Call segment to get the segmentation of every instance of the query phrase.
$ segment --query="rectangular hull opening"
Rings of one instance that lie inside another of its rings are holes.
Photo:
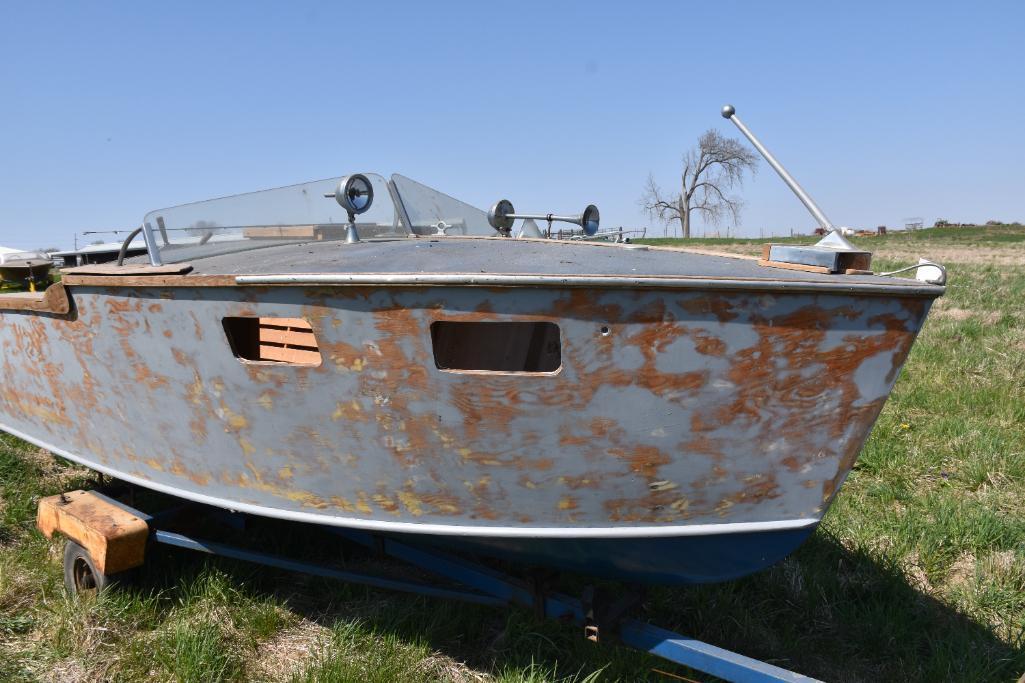
[[[322,359],[311,325],[306,320],[295,318],[225,317],[223,323],[229,343],[236,357],[244,361],[274,363],[307,366],[319,366]]]
[[[557,371],[561,366],[561,339],[558,325],[548,322],[473,322],[437,321],[430,326],[436,366],[440,369],[454,371],[502,372],[517,373],[549,373]]]

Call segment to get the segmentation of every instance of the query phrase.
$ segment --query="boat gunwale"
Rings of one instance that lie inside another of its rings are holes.
[[[71,313],[71,300],[63,282],[57,282],[50,285],[44,290],[33,292],[8,292],[0,293],[0,313],[7,312],[24,312],[65,316]]]
[[[628,289],[691,289],[756,291],[813,292],[871,295],[896,295],[910,297],[936,298],[944,294],[945,286],[902,278],[892,284],[855,282],[703,276],[634,276],[587,274],[571,275],[547,275],[512,273],[436,273],[396,272],[374,273],[282,273],[238,275],[206,275],[194,273],[179,275],[65,275],[63,283],[70,286],[142,288],[305,286],[355,287],[370,286],[393,287],[512,287]]]

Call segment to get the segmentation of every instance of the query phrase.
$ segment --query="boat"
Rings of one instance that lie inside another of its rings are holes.
[[[48,285],[51,281],[50,272],[53,264],[48,255],[37,251],[25,251],[0,246],[0,283],[14,283],[22,287],[34,291],[36,287]]]
[[[552,222],[570,222],[588,235],[599,233],[596,207],[571,215],[517,213],[505,199],[484,211],[408,178],[363,173],[151,211],[140,225],[148,255],[66,270],[61,281],[32,297],[0,297],[0,348],[8,390],[0,396],[0,429],[118,480],[192,501],[266,517],[337,527],[625,581],[679,584],[725,581],[766,568],[795,550],[817,527],[856,461],[935,298],[945,291],[936,264],[923,263],[914,278],[873,274],[865,256],[830,225],[824,245],[768,247],[762,259],[620,242],[550,239]]]

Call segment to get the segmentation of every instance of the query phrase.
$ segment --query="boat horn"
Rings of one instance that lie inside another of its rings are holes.
[[[495,203],[488,212],[488,223],[496,230],[504,234],[509,234],[516,219],[531,219],[548,221],[548,234],[550,235],[552,222],[556,221],[576,224],[581,226],[585,234],[591,236],[597,233],[599,226],[600,216],[598,208],[594,205],[588,205],[581,214],[574,216],[563,216],[551,214],[517,214],[513,206],[509,200],[503,199]]]
[[[341,178],[334,193],[328,193],[323,196],[330,198],[334,198],[342,208],[346,210],[349,223],[346,240],[347,243],[360,242],[355,223],[355,216],[363,213],[370,209],[373,202],[374,192],[372,184],[366,176],[361,174],[354,174]]]

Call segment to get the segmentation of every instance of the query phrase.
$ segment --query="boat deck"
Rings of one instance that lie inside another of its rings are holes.
[[[185,249],[175,254],[177,260],[186,260],[193,268],[192,275],[335,274],[403,273],[424,274],[506,274],[552,276],[662,277],[824,283],[850,285],[869,285],[942,291],[941,287],[924,284],[914,279],[861,275],[833,275],[762,266],[757,259],[739,255],[717,255],[699,251],[620,244],[489,238],[446,238],[368,240],[353,245],[335,241],[286,244],[189,259]],[[132,262],[143,263],[145,259],[135,258]]]

